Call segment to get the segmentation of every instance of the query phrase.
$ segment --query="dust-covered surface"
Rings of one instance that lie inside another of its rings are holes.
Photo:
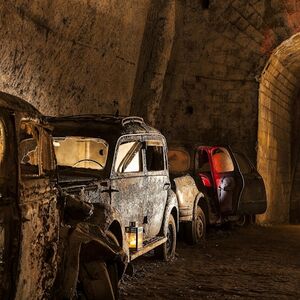
[[[121,299],[125,300],[130,299],[300,299],[300,226],[291,226],[261,227],[255,226],[247,228],[235,229],[229,231],[211,230],[208,236],[206,247],[202,248],[198,246],[189,246],[180,241],[177,250],[178,256],[171,264],[158,261],[151,257],[143,257],[134,261],[135,273],[133,277],[126,275],[121,286]]]

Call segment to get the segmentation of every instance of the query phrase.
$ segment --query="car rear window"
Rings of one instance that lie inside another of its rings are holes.
[[[243,174],[248,174],[252,172],[252,167],[249,162],[243,154],[237,153],[235,151],[234,155],[238,163],[240,170]]]
[[[188,171],[190,167],[190,156],[188,152],[182,149],[170,149],[168,152],[169,169],[171,173],[179,173]]]
[[[71,136],[67,137],[55,137],[53,143],[57,160],[57,164],[60,166],[66,166],[76,168],[93,169],[100,170],[104,169],[106,164],[108,153],[108,144],[105,140],[98,138],[92,138],[82,137]]]

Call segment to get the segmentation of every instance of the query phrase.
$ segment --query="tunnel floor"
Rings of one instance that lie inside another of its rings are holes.
[[[140,258],[133,262],[135,271],[133,276],[126,275],[121,285],[120,298],[125,300],[134,299],[300,299],[300,226],[293,225],[266,227],[254,226],[246,228],[235,228],[228,230],[210,229],[205,247],[187,245],[183,242],[178,242],[176,259],[170,263],[165,263],[157,260],[150,256]]]

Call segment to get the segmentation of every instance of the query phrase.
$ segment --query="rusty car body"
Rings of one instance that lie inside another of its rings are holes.
[[[67,194],[58,193],[55,159],[51,135],[51,128],[40,113],[30,104],[19,98],[0,92],[0,299],[70,299],[76,297],[76,289],[80,278],[83,292],[91,285],[101,286],[92,294],[85,294],[87,299],[96,299],[99,295],[109,299],[115,299],[116,291],[110,285],[118,280],[117,276],[122,273],[125,266],[125,256],[120,248],[107,238],[104,233],[83,221],[91,214],[91,204],[73,205],[78,201],[82,204],[80,198],[76,198]],[[85,273],[95,268],[95,264],[103,269],[101,278],[94,276],[93,280]],[[68,220],[64,217],[68,213]]]
[[[128,262],[151,250],[155,249],[157,255],[166,260],[173,258],[175,254],[176,240],[176,231],[178,227],[178,205],[176,195],[170,188],[167,155],[167,145],[164,136],[157,130],[145,124],[142,118],[136,117],[117,117],[109,115],[82,115],[78,116],[48,117],[49,122],[54,126],[54,144],[57,157],[59,172],[59,184],[67,193],[80,195],[92,203],[95,211],[92,220],[116,239],[128,256]],[[140,249],[129,249],[129,239],[126,231],[132,222],[142,230],[143,243]]]
[[[211,146],[174,144],[169,147],[169,153],[170,171],[173,177],[189,174],[193,177],[198,190],[202,192],[204,196],[200,205],[205,215],[207,224],[216,224],[231,221],[241,225],[248,221],[254,222],[254,216],[265,212],[267,207],[266,194],[263,179],[250,161],[244,154],[237,152],[233,152],[229,146]],[[195,189],[194,184],[190,188]]]

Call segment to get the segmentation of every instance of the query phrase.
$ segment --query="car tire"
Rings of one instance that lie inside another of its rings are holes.
[[[185,224],[185,228],[186,242],[193,245],[194,244],[203,244],[205,243],[206,233],[206,218],[204,213],[200,206],[197,206],[195,212],[194,220]]]
[[[107,267],[111,283],[114,293],[115,299],[118,299],[119,297],[119,288],[118,290],[119,284],[118,268],[115,262],[110,264],[108,262]],[[109,230],[105,232],[107,233],[106,234],[109,240],[110,240],[117,245],[120,246],[120,244],[117,238],[113,232]]]
[[[79,293],[77,290],[78,297],[76,297],[80,300],[93,300],[102,299],[113,300],[118,299],[119,293],[118,286],[119,280],[118,271],[118,267],[116,263],[112,262],[105,262],[101,260],[96,261],[88,262],[80,262],[79,279]],[[120,245],[116,237],[111,231],[107,231],[106,234],[109,240],[118,245]]]
[[[77,290],[77,300],[94,300],[99,299],[116,300],[115,295],[108,269],[106,263],[100,260],[97,261],[85,262],[80,263],[79,278],[79,283],[80,287],[78,292]]]
[[[254,225],[255,223],[256,216],[254,215],[250,215],[244,214],[246,215],[241,215],[239,219],[240,220],[235,221],[235,223],[234,224],[239,227],[246,227],[250,225]]]
[[[155,255],[156,257],[165,261],[169,261],[173,259],[174,259],[175,255],[176,245],[176,224],[173,216],[170,213],[167,226],[167,234],[166,232],[167,237],[167,241],[163,244],[154,249]]]

